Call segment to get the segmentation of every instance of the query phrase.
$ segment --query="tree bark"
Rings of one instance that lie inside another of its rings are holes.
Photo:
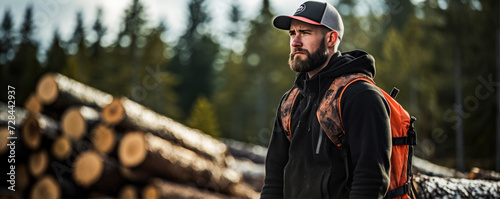
[[[225,161],[228,153],[228,149],[226,145],[220,141],[195,129],[187,127],[167,117],[163,116],[124,97],[116,99],[102,110],[102,118],[103,122],[109,125],[116,125],[115,129],[122,132],[135,131],[150,132],[157,136],[182,146],[218,163],[222,165],[226,165]]]
[[[161,138],[150,133],[133,132],[125,135],[121,141],[118,150],[119,159],[122,165],[129,168],[133,171],[141,171],[157,177],[168,179],[182,183],[186,183],[190,182],[195,184],[199,187],[222,192],[239,197],[243,197],[243,195],[251,195],[255,193],[251,188],[243,189],[236,189],[241,187],[241,174],[235,170],[226,167],[215,163],[189,150],[171,143]]]
[[[61,113],[68,108],[72,106],[88,106],[96,109],[99,111],[105,106],[111,102],[112,96],[108,94],[71,79],[63,75],[55,73],[49,73],[41,77],[37,85],[36,94],[37,99],[39,99],[41,104],[44,105],[44,113],[56,119],[59,119]]]
[[[59,135],[59,127],[58,123],[51,118],[43,115],[38,115],[28,114],[27,119],[25,119],[23,125],[22,123],[21,138],[28,149],[35,150],[39,149],[43,139],[47,138],[52,139]]]
[[[179,199],[185,199],[198,198],[211,199],[230,198],[229,196],[218,193],[213,192],[206,190],[201,190],[197,188],[189,186],[177,184],[172,182],[164,181],[159,179],[155,179],[141,191],[141,198],[148,199],[174,198]]]
[[[419,174],[414,176],[414,180],[417,187],[417,192],[420,197],[424,199],[431,198],[500,198],[500,182],[496,181],[476,180],[470,180],[462,178],[444,178],[432,176],[428,176],[423,174]]]

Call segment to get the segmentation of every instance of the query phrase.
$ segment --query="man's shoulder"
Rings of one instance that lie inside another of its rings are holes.
[[[380,99],[384,99],[385,102],[385,100],[384,96],[381,91],[377,86],[365,81],[356,81],[349,85],[345,90],[341,99],[344,103],[347,100],[351,100],[355,98],[360,98],[362,99],[357,99],[363,101],[367,100]]]

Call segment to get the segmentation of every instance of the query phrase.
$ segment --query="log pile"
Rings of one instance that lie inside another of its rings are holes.
[[[14,150],[15,156],[15,192],[5,191],[11,184],[4,180],[0,181],[0,198],[182,198],[259,198],[258,193],[263,185],[266,148],[230,140],[218,140],[157,113],[125,97],[115,97],[70,79],[59,74],[47,74],[39,80],[36,92],[31,95],[22,108],[15,107],[15,121],[10,123],[9,108],[6,103],[0,102],[0,161],[5,162]],[[413,161],[413,184],[416,189],[417,198],[500,198],[500,173],[474,168],[466,174],[449,168],[443,167],[415,157]],[[1,173],[9,173],[11,164],[0,164]],[[9,146],[10,136],[17,137],[13,146]],[[9,128],[16,128],[15,135],[10,134]]]
[[[438,198],[482,198],[486,199],[491,198],[500,198],[500,181],[474,180],[462,178],[452,178],[444,177],[429,176],[422,174],[418,174],[414,176],[414,183],[416,184],[416,188],[418,196],[417,198],[427,199]]]
[[[15,146],[16,192],[0,192],[0,197],[16,198],[74,198],[97,197],[124,198],[257,198],[260,187],[253,186],[245,180],[243,173],[235,167],[238,161],[232,156],[226,144],[199,131],[185,126],[124,97],[115,97],[85,85],[59,74],[47,74],[39,80],[36,92],[31,95],[22,108],[15,107],[15,126],[17,139]],[[0,159],[5,162],[9,153],[6,141],[9,136],[9,121],[7,105],[0,101]],[[0,186],[4,191],[10,185],[2,182]],[[10,171],[3,164],[2,173]]]

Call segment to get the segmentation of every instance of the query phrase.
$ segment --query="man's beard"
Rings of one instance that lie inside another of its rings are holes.
[[[300,48],[297,48],[293,50],[290,54],[289,61],[289,65],[292,70],[296,72],[310,72],[324,64],[327,60],[328,58],[328,54],[325,43],[325,38],[323,38],[318,49],[311,55],[308,50]],[[300,51],[305,52],[307,57],[303,60],[297,57],[295,57],[295,53],[296,51]]]

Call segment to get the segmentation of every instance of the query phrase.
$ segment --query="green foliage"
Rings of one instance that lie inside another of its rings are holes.
[[[274,17],[269,0],[262,0],[262,7],[254,19],[243,19],[239,6],[233,2],[227,15],[231,24],[225,33],[227,37],[223,41],[215,40],[209,26],[213,25],[204,0],[190,0],[188,8],[188,23],[186,31],[176,42],[167,43],[162,39],[169,30],[164,22],[155,27],[147,27],[148,17],[142,1],[133,0],[123,15],[122,25],[114,43],[103,47],[101,41],[108,28],[103,25],[102,11],[98,10],[97,18],[91,27],[85,27],[82,13],[76,13],[76,25],[70,39],[64,42],[55,30],[50,46],[45,53],[39,51],[39,43],[33,38],[37,32],[33,17],[33,7],[27,6],[22,23],[15,27],[10,10],[5,10],[0,29],[0,88],[5,88],[7,84],[16,87],[16,103],[21,106],[28,94],[34,90],[36,82],[42,73],[50,71],[59,72],[116,96],[126,96],[162,114],[201,129],[211,135],[225,137],[267,145],[280,98],[293,84],[295,73],[288,68],[289,40],[286,31],[275,29],[271,24]],[[360,8],[374,9],[373,5],[361,5],[367,1],[338,0],[336,6],[344,19],[345,33],[339,50],[346,51],[357,49],[365,50],[375,57],[377,69],[376,81],[386,92],[397,86],[401,91],[397,99],[410,113],[418,118],[417,126],[419,142],[415,152],[419,156],[450,167],[456,166],[455,153],[449,153],[457,149],[455,132],[458,127],[463,127],[466,167],[478,166],[491,169],[494,165],[494,142],[497,112],[496,95],[498,87],[486,87],[485,82],[498,82],[496,63],[498,57],[497,42],[499,23],[499,2],[486,0],[441,1],[379,0],[383,13],[371,11],[361,17],[356,11]],[[462,99],[455,99],[456,86],[463,92]],[[224,50],[218,42],[228,42],[230,47]],[[0,100],[6,101],[6,92],[0,92]],[[454,77],[457,70],[461,71],[461,78]],[[457,102],[462,102],[462,107],[457,107]],[[243,49],[236,48],[243,45]]]
[[[205,133],[210,135],[214,137],[218,137],[221,135],[219,127],[219,122],[218,122],[216,113],[214,108],[208,99],[204,96],[199,96],[194,104],[186,123],[190,127],[198,129]]]
[[[185,114],[190,110],[198,95],[203,95],[211,98],[213,90],[214,68],[215,61],[219,53],[219,44],[213,40],[207,28],[210,20],[205,10],[204,0],[192,0],[189,4],[189,11],[188,26],[186,32],[181,37],[175,49],[175,55],[169,66],[172,72],[180,78],[175,90],[179,94],[180,98],[178,105]]]

